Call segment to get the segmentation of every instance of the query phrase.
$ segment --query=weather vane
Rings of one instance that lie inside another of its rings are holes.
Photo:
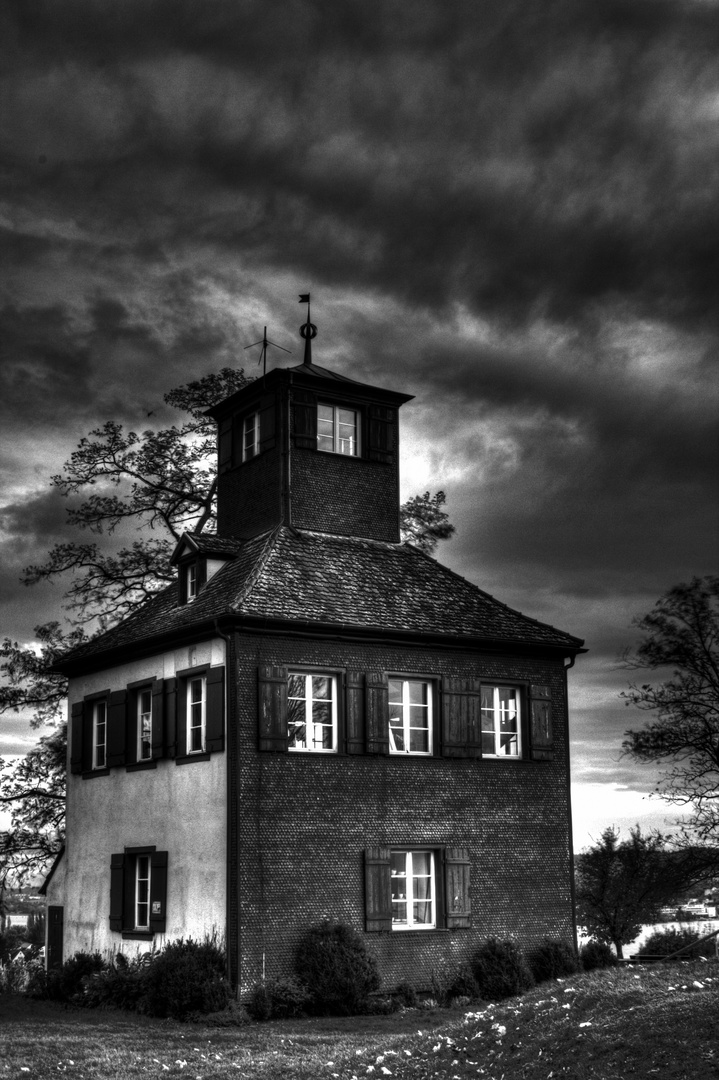
[[[311,353],[311,340],[317,336],[317,327],[310,320],[310,294],[299,294],[299,302],[308,304],[307,321],[300,328],[300,334],[305,342],[304,358],[303,363],[306,365],[311,364],[312,360]]]
[[[288,353],[292,352],[268,340],[266,332],[267,328],[265,325],[264,329],[263,338],[257,342],[245,347],[245,351],[256,346],[262,344],[262,349],[257,363],[263,362],[263,379],[266,374],[267,347],[270,346],[277,348]]]

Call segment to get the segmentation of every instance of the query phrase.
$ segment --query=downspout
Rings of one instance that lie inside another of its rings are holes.
[[[238,810],[238,783],[239,767],[233,768],[237,752],[237,735],[235,661],[234,638],[220,630],[219,621],[214,619],[215,633],[225,641],[226,759],[227,780],[226,818],[226,922],[225,945],[227,970],[231,982],[239,994],[241,959],[241,951],[238,884],[240,855],[239,846],[239,830],[237,826]],[[232,956],[231,942],[233,923],[237,939],[236,957]]]
[[[569,860],[571,905],[572,913],[573,936],[575,953],[578,957],[577,917],[576,892],[573,842],[573,830],[571,792],[571,772],[570,765],[569,732],[568,684],[567,673],[574,665],[576,660],[576,654],[572,654],[569,658],[569,662],[564,665],[564,698],[567,752],[567,801],[570,843]]]

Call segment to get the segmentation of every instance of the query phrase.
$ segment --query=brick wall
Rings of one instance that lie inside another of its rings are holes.
[[[399,487],[396,463],[390,464],[296,448],[292,452],[292,524],[297,527],[342,535],[394,542],[399,542]]]
[[[275,527],[281,521],[281,453],[278,445],[244,464],[219,475],[218,484],[218,536],[246,539]]]
[[[360,931],[378,961],[385,988],[407,978],[418,988],[428,987],[432,970],[465,959],[488,935],[515,936],[525,946],[547,935],[573,939],[566,708],[562,661],[423,649],[407,649],[328,641],[237,636],[236,645],[238,819],[230,843],[238,890],[230,908],[230,946],[242,953],[241,982],[245,990],[261,977],[264,961],[267,977],[291,972],[294,946],[305,927],[326,917],[346,921]],[[499,680],[525,679],[552,686],[556,754],[552,762],[258,753],[257,746],[257,668],[260,663],[321,665],[432,676],[479,676]],[[467,929],[364,934],[364,850],[373,844],[466,846],[471,852],[472,927]]]

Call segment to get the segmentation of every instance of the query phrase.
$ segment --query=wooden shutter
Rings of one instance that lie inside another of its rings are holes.
[[[259,418],[259,452],[262,453],[271,448],[275,445],[276,431],[276,400],[274,395],[267,395],[262,398],[260,405]]]
[[[442,684],[442,755],[448,757],[481,757],[481,689],[479,680],[471,678],[445,677]]]
[[[451,929],[466,928],[471,927],[470,870],[470,854],[468,848],[453,847],[445,849],[444,860],[445,882],[445,912],[446,926]]]
[[[125,764],[129,765],[137,763],[138,757],[138,707],[139,699],[142,689],[136,689],[128,693],[125,726]]]
[[[370,754],[389,754],[389,715],[388,692],[388,678],[386,672],[372,671],[366,673],[366,708],[365,712],[366,726],[366,751]]]
[[[165,702],[165,687],[164,680],[158,678],[153,681],[152,688],[151,746],[152,746],[152,759],[158,759],[163,757],[164,747],[164,724]]]
[[[371,932],[391,931],[392,923],[390,864],[390,847],[368,847],[365,852],[365,909],[366,931]]]
[[[553,734],[551,700],[551,688],[546,685],[533,685],[531,686],[530,703],[530,721],[529,725],[530,747],[530,752],[532,760],[552,760],[554,756]]]
[[[83,747],[84,705],[84,701],[72,703],[71,709],[70,732],[70,772],[76,774],[83,773]]]
[[[83,704],[82,747],[82,771],[91,771],[93,762],[93,729],[94,725],[93,702],[86,700]]]
[[[283,666],[260,665],[258,673],[259,721],[258,725],[259,751],[276,752],[285,752],[288,748],[287,668]]]
[[[110,905],[109,922],[111,931],[121,931],[123,927],[123,910],[125,867],[125,857],[123,853],[111,855],[110,886]]]
[[[364,754],[365,750],[365,677],[363,672],[355,671],[348,671],[346,686],[346,731],[346,753],[351,754]]]
[[[224,666],[210,668],[207,674],[206,735],[206,748],[208,752],[218,752],[224,750],[224,715],[225,695]]]
[[[222,473],[228,470],[232,464],[232,417],[227,417],[219,422],[218,431],[218,472]]]
[[[292,428],[294,439],[294,444],[298,447],[317,449],[317,403],[315,395],[309,391],[294,389],[292,399]]]
[[[367,455],[370,459],[390,463],[394,460],[396,441],[396,430],[397,414],[396,409],[374,405],[369,408],[368,440]]]
[[[126,714],[127,710],[127,701],[128,697],[127,690],[120,690],[110,692],[107,713],[107,767],[113,767],[125,765]]]
[[[177,755],[177,678],[164,679],[165,694],[164,698],[165,716],[165,743],[167,756],[174,759]]]
[[[168,852],[153,852],[150,857],[151,872],[150,879],[150,928],[153,933],[164,933],[166,928],[166,917],[168,862]]]

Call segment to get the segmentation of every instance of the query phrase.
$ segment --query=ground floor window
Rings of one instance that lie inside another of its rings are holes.
[[[433,851],[393,851],[390,856],[392,901],[392,929],[430,928],[436,926],[435,911],[435,859]]]
[[[365,849],[365,927],[369,932],[416,931],[421,932],[439,928],[459,929],[471,926],[470,874],[471,864],[469,848],[458,847],[425,845],[397,848],[382,845]]]
[[[165,933],[166,922],[168,854],[149,846],[142,848],[126,848],[123,852],[112,855],[110,865],[110,929],[126,936],[148,937],[156,933]]]

